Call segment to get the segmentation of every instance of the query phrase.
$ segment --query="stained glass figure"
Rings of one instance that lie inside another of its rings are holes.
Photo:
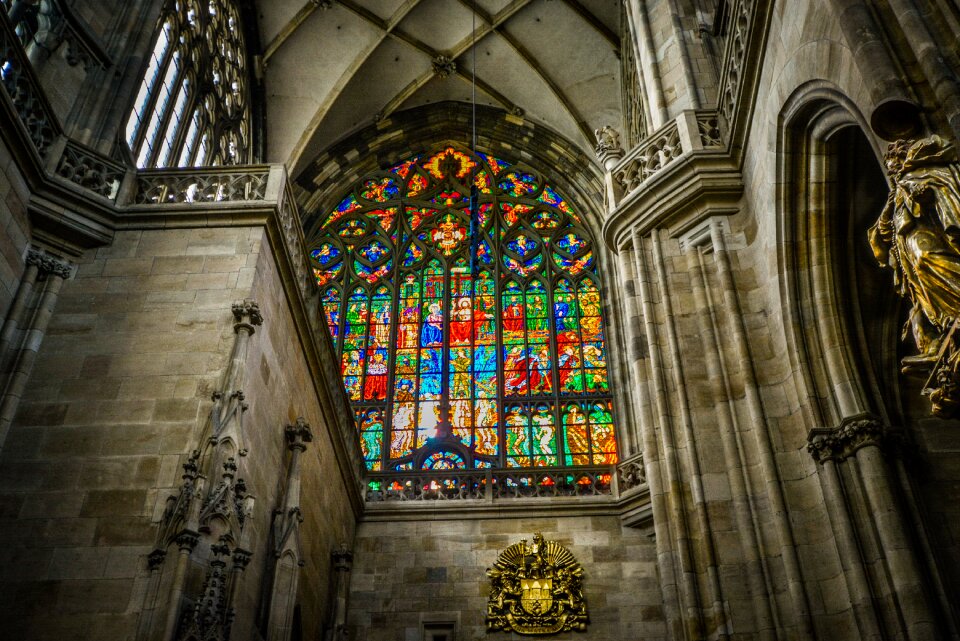
[[[328,213],[310,254],[318,282],[323,286],[322,303],[329,331],[340,356],[345,389],[355,408],[361,446],[368,470],[380,470],[611,465],[618,459],[608,381],[601,297],[593,241],[571,204],[533,168],[449,147],[433,154],[415,157],[365,178]],[[479,195],[478,211],[470,212],[469,197],[472,186]]]

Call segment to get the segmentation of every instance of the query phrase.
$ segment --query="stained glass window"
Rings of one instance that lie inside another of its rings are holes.
[[[138,167],[192,166],[241,164],[248,161],[250,111],[247,90],[247,67],[246,50],[238,10],[232,0],[176,0],[167,2],[139,90],[126,124],[126,140]]]
[[[418,156],[364,178],[326,217],[310,248],[329,330],[339,354],[345,388],[354,407],[361,446],[369,470],[607,465],[617,462],[617,453],[606,364],[601,292],[592,238],[572,204],[534,170],[481,153],[474,154],[450,147],[431,155]]]

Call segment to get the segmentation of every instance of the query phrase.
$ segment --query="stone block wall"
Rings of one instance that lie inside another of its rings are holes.
[[[349,508],[303,353],[262,227],[129,231],[118,233],[112,246],[90,251],[80,259],[76,278],[66,281],[26,392],[0,458],[0,624],[11,638],[33,639],[92,638],[133,638],[149,583],[146,556],[153,549],[166,499],[179,488],[182,463],[198,443],[211,405],[211,393],[219,388],[234,340],[232,301],[258,296],[265,320],[251,339],[244,389],[248,404],[240,471],[255,499],[253,515],[248,518],[252,559],[241,583],[234,639],[259,639],[256,623],[264,574],[269,571],[267,548],[272,514],[278,503],[289,457],[284,442],[284,426],[303,415],[313,427],[315,438],[304,458],[304,545],[311,578],[303,581],[305,624],[318,635],[323,623],[330,550],[342,541],[350,542],[355,518]]]
[[[534,533],[541,530],[546,540],[557,540],[574,554],[585,570],[584,589],[591,623],[585,633],[564,633],[550,638],[589,641],[620,641],[624,639],[662,640],[667,637],[656,565],[656,551],[651,532],[623,527],[616,516],[475,519],[363,522],[358,528],[351,585],[349,626],[350,638],[372,641],[421,641],[423,622],[455,621],[458,641],[498,641],[517,637],[505,632],[486,633],[485,621],[489,581],[485,573],[505,548],[525,538],[529,543]]]
[[[329,622],[332,565],[331,552],[342,544],[351,545],[354,538],[356,517],[348,499],[349,476],[343,474],[334,454],[331,433],[337,427],[327,423],[320,406],[314,385],[329,386],[337,393],[342,393],[342,381],[313,380],[303,354],[303,348],[286,299],[274,259],[270,252],[260,252],[251,296],[260,303],[264,323],[252,340],[246,387],[251,408],[248,433],[250,446],[269,448],[280,441],[284,427],[302,416],[312,428],[313,440],[301,456],[302,481],[300,506],[304,520],[301,524],[301,567],[297,603],[300,607],[303,639],[320,639]],[[272,490],[272,483],[279,481],[287,467],[268,464],[258,470],[262,476],[253,492],[259,496]],[[258,581],[252,580],[245,584],[250,591],[249,598],[254,599]],[[282,460],[288,462],[289,452]]]

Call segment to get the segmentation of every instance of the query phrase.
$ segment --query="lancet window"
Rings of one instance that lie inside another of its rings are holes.
[[[330,332],[339,355],[345,389],[354,406],[361,445],[369,470],[576,466],[615,464],[617,455],[606,363],[601,292],[593,240],[573,206],[535,170],[487,155],[449,147],[431,155],[418,156],[365,178],[327,215],[310,248]]]
[[[139,167],[229,165],[248,162],[250,115],[247,79],[246,49],[238,9],[231,0],[176,0],[166,5],[138,93],[126,124],[126,141]]]

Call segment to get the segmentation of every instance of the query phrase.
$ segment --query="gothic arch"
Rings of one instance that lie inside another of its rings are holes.
[[[545,176],[521,161],[510,160],[448,144],[366,175],[329,211],[309,237],[331,333],[341,354],[345,386],[356,408],[361,440],[370,470],[471,467],[536,467],[608,465],[616,461],[608,382],[598,249],[576,205],[565,199]],[[477,205],[469,205],[472,184]]]
[[[890,367],[889,357],[882,365],[874,362],[863,323],[855,261],[867,250],[866,231],[882,207],[887,188],[879,164],[880,150],[856,104],[827,81],[811,81],[798,88],[785,102],[780,114],[778,130],[778,255],[781,295],[785,311],[785,332],[794,371],[798,373],[798,394],[814,425],[837,425],[844,418],[870,411],[888,421],[888,410],[876,376],[879,367]],[[872,316],[883,321],[884,346],[895,346],[896,299],[880,295],[884,309]],[[874,191],[860,194],[856,203],[846,191],[853,184],[869,184]]]

